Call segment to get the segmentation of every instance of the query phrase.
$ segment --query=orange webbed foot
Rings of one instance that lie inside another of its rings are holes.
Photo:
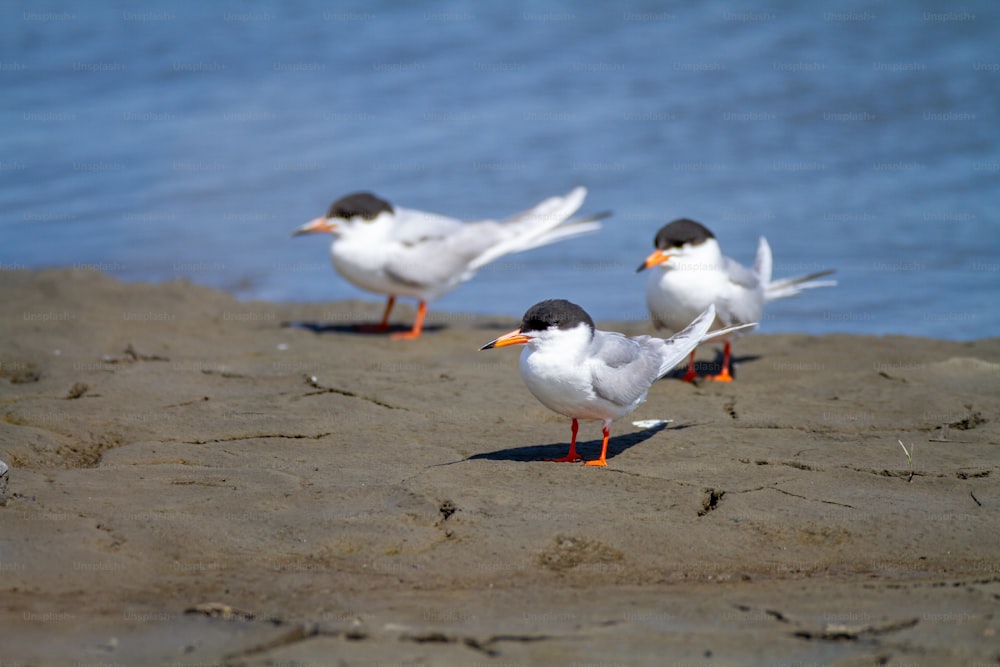
[[[427,305],[422,299],[419,303],[417,315],[414,323],[410,331],[406,332],[395,333],[391,335],[391,339],[398,340],[411,340],[419,338],[421,334],[424,320],[426,315]]]
[[[724,369],[723,371],[716,375],[712,376],[706,376],[711,380],[717,382],[732,382],[733,378],[728,369]]]
[[[730,372],[731,362],[731,343],[727,341],[724,347],[723,357],[720,374],[708,377],[713,381],[720,382],[732,382],[733,378]]]
[[[579,425],[577,419],[572,420],[571,432],[572,430],[572,437],[569,450],[566,456],[553,459],[545,459],[546,461],[557,462],[575,462],[582,461],[582,458],[576,452],[575,446],[577,439]]]

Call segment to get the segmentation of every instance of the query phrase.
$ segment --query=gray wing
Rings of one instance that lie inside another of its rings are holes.
[[[762,313],[765,298],[764,287],[756,271],[743,266],[728,257],[725,260],[725,269],[729,278],[729,287],[716,303],[718,319],[726,327],[752,322],[759,321]]]
[[[461,223],[455,220],[408,210],[407,223],[397,229],[398,246],[388,259],[385,266],[386,275],[401,283],[418,287],[429,287],[456,283],[471,277],[468,267],[470,262],[498,240],[500,224],[495,222]]]
[[[645,336],[631,338],[612,332],[595,331],[594,346],[593,352],[596,358],[592,367],[592,380],[595,392],[601,397],[619,405],[630,405],[648,391],[650,386],[659,376],[662,355],[659,350],[662,345],[662,341]]]
[[[387,261],[384,268],[386,274],[395,281],[414,287],[427,288],[446,285],[464,279],[468,262],[476,255],[453,252],[451,245],[447,239],[424,239],[417,244],[402,247],[396,250]]]
[[[761,284],[759,277],[755,271],[740,264],[734,260],[728,257],[723,257],[724,269],[729,277],[730,282],[748,289],[758,289]]]
[[[436,239],[444,238],[459,231],[463,224],[460,220],[432,213],[411,209],[397,207],[395,214],[395,226],[393,231],[396,240],[406,244],[413,244],[429,238]]]

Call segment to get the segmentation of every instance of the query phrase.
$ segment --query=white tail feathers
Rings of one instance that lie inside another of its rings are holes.
[[[830,269],[802,276],[780,279],[766,284],[765,293],[765,298],[768,302],[797,295],[805,290],[838,285],[836,280],[814,280],[834,273],[834,269]]]
[[[710,340],[730,334],[737,331],[757,327],[760,323],[754,322],[734,326],[715,331],[708,333],[702,337],[701,342]]]
[[[553,226],[557,225],[568,218],[582,206],[587,194],[586,188],[578,186],[564,196],[554,196],[544,200],[530,209],[515,215],[505,221],[508,225],[532,221],[532,226],[545,224],[550,221]]]
[[[760,280],[762,284],[767,285],[771,279],[773,262],[771,248],[766,240],[763,236],[759,238],[757,255],[755,260],[754,271]]]
[[[611,214],[600,214],[563,225],[582,205],[587,193],[586,188],[578,186],[563,197],[550,197],[528,210],[511,217],[502,223],[506,227],[510,227],[511,233],[507,239],[489,248],[470,263],[469,269],[474,271],[506,254],[528,250],[598,230],[601,226],[598,220]]]
[[[684,329],[670,338],[665,340],[666,346],[666,352],[661,362],[659,377],[663,376],[684,359],[699,345],[703,342],[741,330],[759,326],[756,322],[734,326],[711,332],[709,330],[715,320],[716,310],[714,305],[709,305],[696,319]]]
[[[806,290],[821,287],[836,286],[837,282],[833,280],[825,281],[816,281],[815,279],[834,273],[833,269],[816,272],[806,275],[775,280],[771,280],[773,262],[770,246],[764,237],[760,236],[754,270],[761,282],[765,287],[765,298],[768,302],[797,295]]]
[[[684,329],[664,341],[666,345],[660,367],[658,377],[662,377],[694,350],[705,338],[706,334],[713,323],[716,315],[715,305],[710,305]]]

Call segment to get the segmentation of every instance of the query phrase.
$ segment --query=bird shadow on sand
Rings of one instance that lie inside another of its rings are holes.
[[[717,374],[722,370],[723,352],[721,349],[716,351],[716,355],[714,359],[710,361],[696,361],[695,366],[695,371],[699,377],[703,377]],[[737,377],[739,371],[738,366],[743,363],[754,362],[762,358],[757,355],[747,355],[740,357],[731,357],[733,377]],[[662,378],[678,379],[682,379],[686,372],[688,365],[684,364],[674,368]]]
[[[524,461],[522,462],[541,461],[566,456],[570,444],[567,442],[515,447],[470,456],[462,460]],[[690,427],[695,424],[674,424],[666,423],[634,432],[610,437],[606,459],[612,459],[630,448],[642,443],[663,430],[679,431]],[[602,439],[586,441],[577,441],[577,452],[585,461],[599,458]],[[581,430],[586,427],[582,423]]]
[[[373,323],[350,323],[307,321],[285,321],[280,324],[284,328],[293,328],[307,330],[317,334],[344,334],[362,336],[388,336],[394,333],[404,333],[410,331],[410,326],[390,324],[386,330],[381,331],[371,330]],[[445,329],[447,325],[437,324],[425,324],[422,329],[422,333],[433,333]]]

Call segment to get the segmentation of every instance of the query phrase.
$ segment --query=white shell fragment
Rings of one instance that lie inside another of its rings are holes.
[[[632,421],[632,425],[636,427],[646,429],[656,428],[672,422],[672,419],[653,419],[649,420]]]

